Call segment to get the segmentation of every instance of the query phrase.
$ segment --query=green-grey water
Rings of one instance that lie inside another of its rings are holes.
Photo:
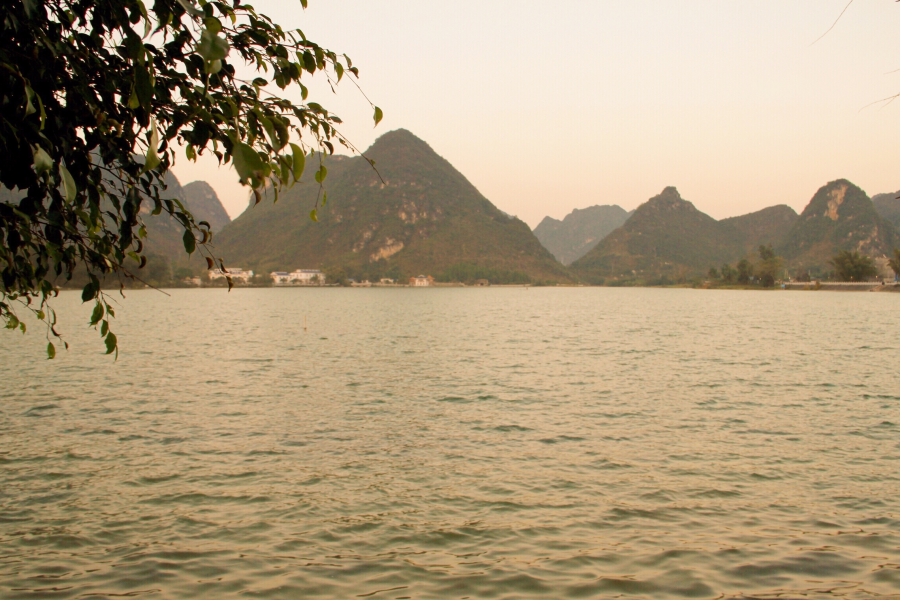
[[[900,295],[865,293],[744,292],[642,289],[438,289],[297,289],[137,291],[126,294],[114,323],[122,351],[117,362],[103,355],[99,334],[85,327],[91,312],[73,292],[55,300],[72,350],[44,361],[45,337],[34,323],[26,336],[9,332],[0,336],[0,598],[75,598],[132,596],[167,598],[817,598],[900,597]]]

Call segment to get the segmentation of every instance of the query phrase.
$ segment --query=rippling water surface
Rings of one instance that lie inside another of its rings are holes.
[[[84,327],[91,313],[74,292],[56,299],[73,350],[43,361],[43,332],[0,335],[0,598],[146,596],[162,598],[707,598],[738,597],[872,598],[900,596],[900,297],[894,294],[607,289],[485,289],[286,289],[131,292],[118,309],[119,361],[102,356],[98,334]]]

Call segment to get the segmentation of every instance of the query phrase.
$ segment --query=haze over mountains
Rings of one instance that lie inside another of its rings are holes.
[[[402,280],[422,273],[444,281],[507,283],[577,283],[617,285],[647,285],[681,282],[704,276],[709,269],[754,257],[759,245],[772,245],[790,275],[831,271],[828,261],[841,249],[877,257],[890,254],[900,243],[900,192],[870,197],[848,180],[836,180],[820,188],[800,215],[787,205],[773,206],[753,213],[716,221],[686,200],[671,186],[629,213],[617,205],[594,206],[574,211],[561,220],[546,217],[532,233],[524,222],[497,209],[460,173],[411,132],[399,130],[384,134],[364,154],[376,163],[377,173],[363,157],[326,156],[328,201],[317,209],[318,223],[309,218],[321,189],[312,181],[319,157],[310,157],[304,182],[282,192],[277,204],[270,198],[246,210],[232,222],[212,188],[202,180],[182,187],[173,174],[167,175],[165,197],[180,199],[198,221],[207,220],[215,234],[213,252],[229,265],[264,273],[313,267],[326,271],[331,282],[351,277],[375,281],[383,277]],[[167,263],[197,273],[205,269],[204,261],[187,259],[182,242],[183,228],[166,215],[151,216],[146,209],[143,215],[149,234],[145,244],[149,265]],[[0,201],[17,203],[16,193],[0,189]]]
[[[534,229],[534,233],[542,244],[564,265],[568,265],[585,254],[607,235],[625,223],[631,213],[616,205],[598,206],[574,210],[561,221],[548,216]]]

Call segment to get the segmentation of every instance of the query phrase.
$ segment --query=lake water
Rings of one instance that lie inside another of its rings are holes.
[[[117,362],[106,356],[77,293],[63,293],[55,302],[72,349],[47,362],[44,333],[33,323],[27,335],[0,334],[0,597],[301,598],[900,598],[900,295],[887,293],[753,292],[652,289],[445,288],[441,289],[297,289],[136,291],[127,293],[114,324],[122,352]]]

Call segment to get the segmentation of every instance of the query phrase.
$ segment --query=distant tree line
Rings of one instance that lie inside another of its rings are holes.
[[[714,266],[710,268],[707,274],[709,281],[725,285],[748,285],[757,281],[762,287],[773,287],[783,265],[782,258],[775,255],[771,245],[765,246],[759,245],[758,250],[758,260],[754,263],[747,258],[743,258],[734,266],[725,263],[718,271]],[[841,250],[829,260],[829,264],[834,268],[833,272],[824,274],[826,279],[832,279],[845,282],[863,282],[879,274],[874,259],[868,256],[862,255],[857,251]],[[900,249],[894,249],[893,256],[887,263],[895,274],[900,278]],[[809,280],[809,273],[804,273],[797,276],[801,280]]]
[[[726,285],[748,285],[757,280],[762,287],[773,287],[783,264],[782,258],[776,255],[771,245],[760,245],[757,250],[758,260],[753,264],[747,257],[743,258],[733,266],[724,263],[719,271],[712,266],[708,273],[708,280]]]

